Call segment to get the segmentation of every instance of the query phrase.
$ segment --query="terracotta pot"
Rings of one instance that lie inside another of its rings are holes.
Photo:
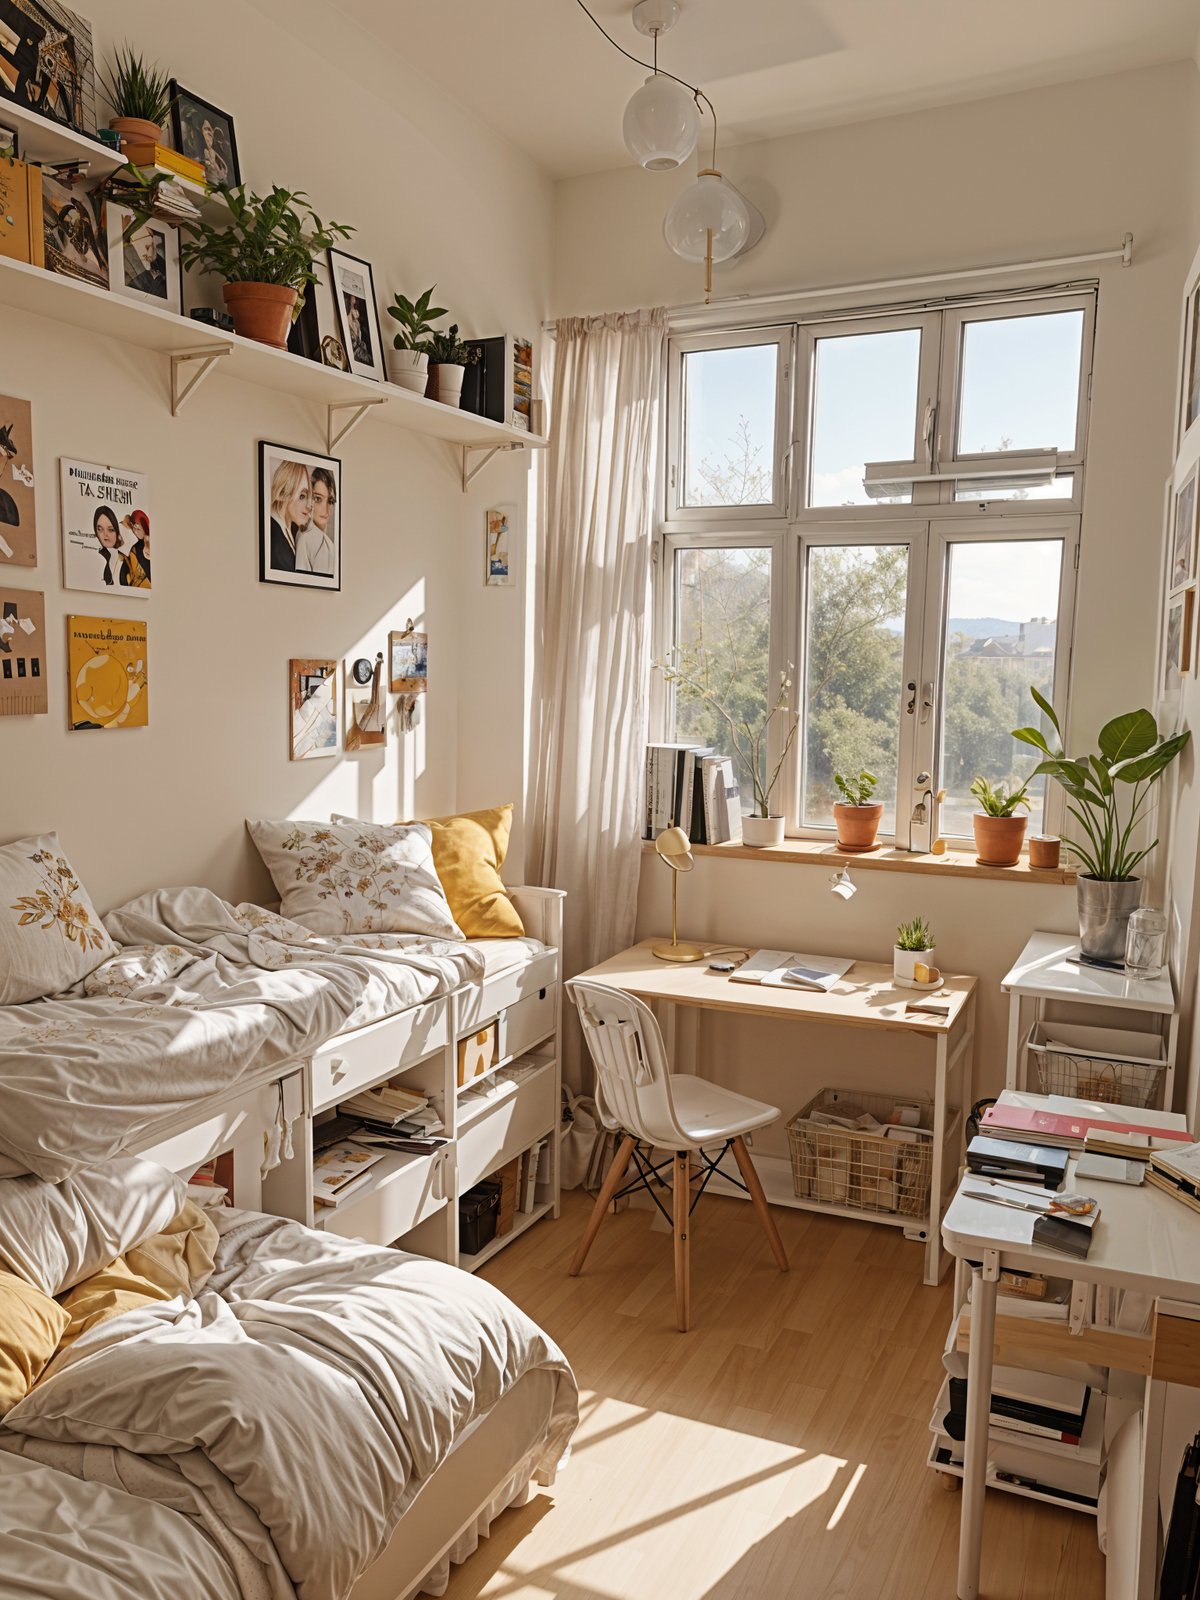
[[[785,829],[785,820],[783,815],[763,817],[758,814],[744,814],[742,820],[742,842],[744,846],[767,848],[775,847],[783,843]]]
[[[224,284],[223,295],[238,334],[281,350],[287,350],[288,333],[298,295],[294,288],[271,284],[239,282]]]
[[[1061,844],[1058,837],[1030,836],[1028,843],[1029,855],[1029,864],[1032,869],[1049,870],[1058,868],[1060,864],[1060,854]]]
[[[882,802],[859,806],[838,802],[833,807],[839,848],[853,852],[862,852],[870,849],[874,846],[884,810]]]
[[[980,864],[1001,867],[1013,866],[1019,862],[1027,821],[1024,814],[998,818],[977,812],[972,818],[978,860]]]
[[[109,127],[121,135],[122,147],[127,143],[136,144],[150,143],[157,144],[162,142],[162,126],[145,119],[129,117],[119,117],[111,120]]]

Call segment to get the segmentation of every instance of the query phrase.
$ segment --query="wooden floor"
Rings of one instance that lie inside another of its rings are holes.
[[[578,1191],[565,1196],[562,1220],[541,1223],[483,1271],[557,1339],[573,1364],[582,1392],[582,1419],[570,1461],[553,1488],[500,1518],[471,1561],[453,1571],[447,1600],[546,1600],[953,1600],[960,1495],[946,1493],[925,1463],[951,1292],[922,1286],[922,1249],[895,1230],[776,1209],[793,1270],[780,1275],[750,1209],[741,1200],[706,1196],[694,1215],[692,1332],[675,1332],[671,1235],[651,1226],[653,1213],[632,1209],[607,1219],[579,1280],[565,1274],[591,1202]],[[992,1492],[988,1497],[983,1566],[985,1600],[1102,1600],[1104,1585],[1094,1519]]]

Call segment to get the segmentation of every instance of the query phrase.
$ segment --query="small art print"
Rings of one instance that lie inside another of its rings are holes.
[[[0,716],[19,716],[42,715],[48,712],[46,669],[46,641],[44,593],[17,589],[0,588]]]
[[[148,726],[148,657],[146,624],[135,620],[73,616],[68,617],[68,668],[69,724],[72,730],[108,730]]]
[[[389,688],[391,693],[414,694],[426,692],[428,685],[428,645],[427,634],[408,629],[389,633]]]
[[[382,339],[371,264],[333,248],[329,253],[330,272],[343,346],[352,373],[382,382],[385,376]]]
[[[485,514],[485,586],[511,586],[513,582],[511,548],[512,508],[502,507],[487,510]]]
[[[47,269],[105,289],[109,288],[108,237],[104,217],[105,203],[98,191],[87,191],[80,184],[69,185],[43,172],[43,218],[45,265]]]
[[[64,587],[106,593],[125,591],[145,599],[152,587],[150,492],[148,475],[136,470],[64,459],[60,461],[60,478]]]
[[[337,711],[337,663],[331,660],[311,659],[292,659],[289,664],[290,712],[290,754],[293,761],[337,754],[339,746]]]
[[[106,208],[107,241],[111,292],[182,315],[182,271],[178,229],[152,217],[126,239],[125,235],[135,215],[131,208],[110,201]]]
[[[377,652],[373,665],[366,657],[358,658],[347,666],[345,750],[349,752],[387,746],[386,702],[383,676],[384,660],[382,652]]]
[[[260,581],[332,590],[340,590],[341,556],[340,522],[341,464],[339,460],[264,441],[260,442]]]
[[[33,462],[32,411],[28,401],[0,396],[0,564],[31,567],[37,565],[36,519]]]
[[[1195,574],[1195,540],[1197,513],[1197,474],[1194,468],[1176,496],[1168,588],[1173,591],[1188,583]]]

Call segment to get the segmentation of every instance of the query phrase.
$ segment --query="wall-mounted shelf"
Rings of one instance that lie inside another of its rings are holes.
[[[549,440],[442,404],[393,385],[372,382],[104,290],[25,263],[0,259],[0,305],[51,319],[167,356],[171,364],[171,412],[177,416],[213,371],[312,402],[325,412],[325,444],[331,453],[368,414],[413,433],[448,441],[459,456],[464,491],[487,460],[502,450],[546,448]],[[472,465],[471,457],[482,452],[485,459]]]
[[[123,156],[92,138],[77,132],[21,105],[19,101],[6,97],[0,97],[0,122],[18,132],[19,157],[27,162],[50,165],[84,161],[89,162],[89,176],[106,177],[126,162]]]

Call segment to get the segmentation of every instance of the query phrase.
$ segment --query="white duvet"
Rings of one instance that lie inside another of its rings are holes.
[[[144,1500],[182,1511],[225,1550],[245,1600],[320,1600],[342,1600],[360,1573],[381,1553],[404,1510],[465,1430],[531,1370],[549,1369],[558,1379],[537,1476],[551,1482],[577,1421],[577,1390],[565,1358],[546,1334],[489,1284],[443,1264],[325,1235],[281,1219],[234,1211],[214,1213],[222,1232],[214,1277],[198,1298],[125,1314],[85,1334],[60,1363],[4,1420],[0,1443],[27,1463],[48,1463],[84,1479],[131,1490]],[[10,1519],[8,1477],[3,1522]]]
[[[256,906],[232,906],[204,888],[182,888],[145,895],[104,919],[109,932],[124,948],[69,993],[32,1004],[0,1008],[0,1171],[31,1172],[55,1182],[127,1148],[149,1124],[230,1087],[251,1070],[304,1056],[346,1027],[356,1027],[451,990],[483,972],[483,957],[467,944],[400,935],[323,937]]]

